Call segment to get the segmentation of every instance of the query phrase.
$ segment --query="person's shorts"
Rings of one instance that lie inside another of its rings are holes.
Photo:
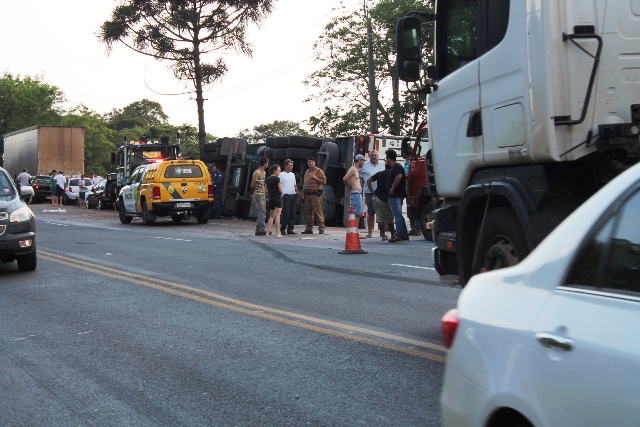
[[[55,192],[55,196],[60,197],[64,197],[65,193],[65,192],[64,188],[60,187],[61,186],[56,185]]]
[[[350,198],[350,203],[352,207],[353,205],[355,215],[357,216],[361,216],[363,212],[363,205],[362,194],[360,193],[351,193]]]
[[[79,196],[80,200],[83,200],[84,202],[85,198],[85,192],[79,192]]]
[[[389,204],[376,197],[373,204],[374,204],[376,216],[376,220],[379,224],[383,222],[389,224],[394,224],[395,220],[390,207]]]
[[[367,207],[367,215],[371,216],[375,214],[375,210],[373,200],[373,194],[371,193],[364,193],[365,195],[365,199]]]
[[[277,198],[269,198],[269,203],[268,201],[269,209],[270,210],[274,210],[277,208],[282,208],[283,206],[283,202],[281,197]]]

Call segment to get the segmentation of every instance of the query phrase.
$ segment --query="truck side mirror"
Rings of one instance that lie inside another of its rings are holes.
[[[408,82],[414,82],[420,79],[421,56],[420,41],[420,22],[417,18],[404,16],[398,20],[396,30],[396,50],[397,54],[396,63],[399,79]]]

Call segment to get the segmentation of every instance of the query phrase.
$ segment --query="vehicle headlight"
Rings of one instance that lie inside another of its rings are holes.
[[[20,222],[29,221],[33,216],[33,214],[31,210],[27,206],[23,206],[10,214],[10,222]]]

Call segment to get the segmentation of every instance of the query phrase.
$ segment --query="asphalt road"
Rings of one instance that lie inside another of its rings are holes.
[[[48,205],[33,205],[37,220],[38,269],[31,273],[19,273],[14,263],[0,264],[0,396],[0,425],[275,426],[439,426],[439,396],[446,355],[440,337],[440,317],[455,304],[459,290],[439,283],[429,260],[431,244],[415,236],[412,241],[393,245],[374,239],[361,240],[365,255],[343,255],[345,230],[329,228],[324,236],[287,236],[281,239],[253,236],[253,222],[220,220],[199,226],[194,219],[181,224],[161,220],[150,228],[136,221],[129,225],[120,225],[115,212],[97,212],[66,206],[66,212],[47,212]]]

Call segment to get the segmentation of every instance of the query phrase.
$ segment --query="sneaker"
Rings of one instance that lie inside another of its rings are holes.
[[[302,234],[313,234],[313,231],[311,230],[306,230],[302,232],[300,233]]]
[[[390,238],[388,241],[390,243],[392,243],[401,242],[405,240],[402,238]]]
[[[255,234],[257,236],[262,236],[266,235],[266,231],[256,231]]]
[[[281,230],[280,233],[282,235],[286,235],[287,234],[285,230]]]
[[[325,234],[324,231],[325,230],[319,230],[319,234]]]
[[[403,237],[402,236],[402,240],[407,241],[411,240],[410,239],[408,235]]]
[[[298,234],[297,232],[293,231],[288,231],[286,234],[289,235],[293,235]],[[282,235],[283,234],[285,234],[283,231]]]

